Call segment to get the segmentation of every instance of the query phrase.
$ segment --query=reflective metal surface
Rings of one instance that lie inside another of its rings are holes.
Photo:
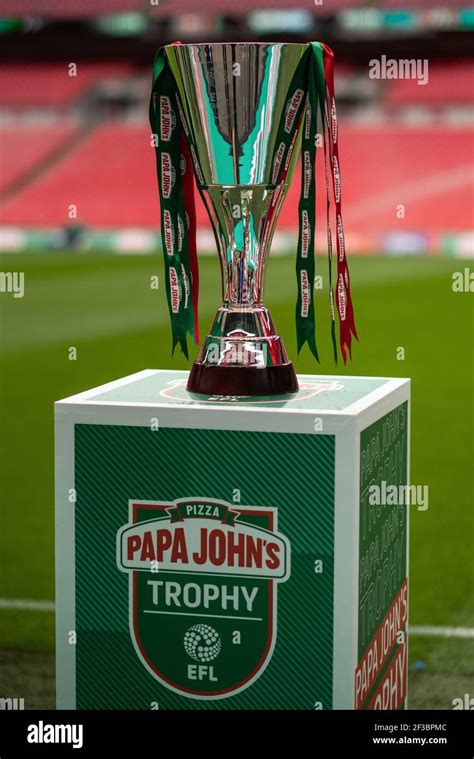
[[[307,44],[259,43],[215,43],[209,44],[167,46],[166,50],[185,109],[185,116],[195,144],[203,176],[203,184],[234,185],[272,185],[272,170],[271,161],[276,145],[278,128],[284,116],[290,85],[296,70],[308,48]]]
[[[291,83],[308,47],[304,44],[242,43],[213,44],[167,46],[166,50],[183,108],[183,117],[196,152],[198,183],[212,222],[222,269],[223,303],[203,344],[197,363],[222,366],[249,366],[262,367],[289,363],[284,347],[274,328],[270,315],[262,303],[265,265],[278,215],[292,177],[301,135],[301,119],[290,126],[295,142],[284,183],[276,186],[275,157],[281,123],[287,117]]]

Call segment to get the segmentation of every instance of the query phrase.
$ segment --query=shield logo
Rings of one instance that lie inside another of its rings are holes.
[[[290,545],[288,539],[277,531],[277,512],[275,508],[234,505],[210,498],[185,498],[170,503],[130,501],[130,521],[117,533],[117,562],[119,569],[129,573],[130,634],[138,656],[146,668],[161,684],[182,695],[200,699],[220,699],[236,694],[249,686],[261,675],[271,658],[276,640],[278,583],[287,580],[290,574]]]

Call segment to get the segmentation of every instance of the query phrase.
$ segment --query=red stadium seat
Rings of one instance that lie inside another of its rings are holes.
[[[420,86],[415,79],[388,80],[389,88],[387,102],[389,106],[397,106],[408,105],[443,106],[462,103],[473,103],[474,81],[474,63],[470,61],[450,64],[436,64],[429,63],[428,72],[428,83]]]
[[[33,171],[36,166],[63,145],[67,144],[67,141],[74,132],[74,127],[70,125],[49,127],[14,127],[0,129],[0,191],[4,190],[29,172]]]
[[[471,229],[473,169],[467,159],[471,154],[471,129],[451,127],[359,126],[344,124],[341,130],[341,154],[344,212],[347,230],[360,234],[390,231],[417,230],[425,233]],[[69,204],[77,205],[77,222],[97,228],[140,227],[159,229],[159,214],[154,159],[148,128],[121,125],[110,122],[96,130],[61,161],[4,204],[0,217],[3,224],[52,227],[66,225],[69,221],[67,213]],[[293,229],[297,227],[297,206],[299,194],[299,173],[298,169],[279,219],[279,229]],[[323,231],[325,220],[325,196],[321,152],[319,159],[318,223]],[[198,225],[209,227],[206,211],[198,200]],[[398,205],[405,206],[405,219],[397,218]]]
[[[3,64],[0,70],[0,102],[4,105],[19,107],[32,107],[59,106],[68,104],[80,97],[91,87],[96,84],[102,79],[114,76],[128,76],[132,70],[132,65],[125,63],[77,63],[77,76],[70,76],[67,61],[61,63],[47,64]]]

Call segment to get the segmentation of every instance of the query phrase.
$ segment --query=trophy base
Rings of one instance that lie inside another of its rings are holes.
[[[264,367],[232,366],[216,366],[195,362],[189,375],[187,386],[189,392],[206,395],[233,396],[266,396],[291,394],[298,391],[298,381],[292,363]]]
[[[208,334],[204,339],[198,358],[193,365],[188,379],[187,390],[193,393],[210,396],[271,396],[292,394],[298,391],[298,383],[292,363],[289,361],[281,338],[276,331],[268,309],[261,303],[254,306],[241,307],[225,303],[217,312]]]

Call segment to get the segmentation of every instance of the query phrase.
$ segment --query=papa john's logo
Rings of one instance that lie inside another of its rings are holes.
[[[120,570],[129,573],[129,598],[130,634],[138,656],[146,668],[160,683],[179,694],[198,699],[220,699],[236,694],[251,685],[261,674],[270,660],[275,646],[277,618],[277,583],[286,581],[290,574],[290,545],[288,539],[277,531],[277,510],[273,508],[231,505],[223,501],[206,498],[185,498],[170,503],[130,501],[130,523],[120,529],[117,535],[117,563]]]
[[[160,96],[160,136],[162,141],[169,142],[172,136],[173,131],[176,125],[176,117],[171,105],[169,97],[165,96]]]

